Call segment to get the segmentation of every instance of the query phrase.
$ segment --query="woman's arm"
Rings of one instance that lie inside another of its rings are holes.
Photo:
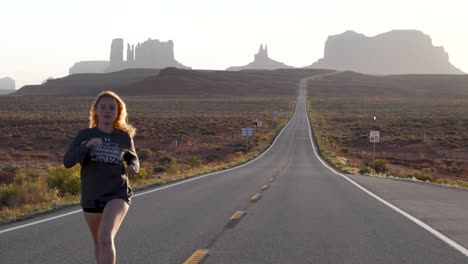
[[[132,137],[130,137],[130,149],[126,150],[123,157],[125,161],[127,164],[127,168],[131,166],[133,166],[134,170],[134,173],[138,173],[140,168],[139,160],[135,149],[134,142]]]
[[[73,166],[77,163],[79,162],[81,163],[88,152],[89,150],[86,146],[87,141],[86,140],[83,134],[83,130],[78,132],[70,146],[69,146],[67,151],[64,157],[64,165],[67,169]]]

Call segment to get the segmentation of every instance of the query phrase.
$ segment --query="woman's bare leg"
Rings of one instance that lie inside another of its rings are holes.
[[[94,248],[96,260],[96,263],[99,263],[99,250],[98,235],[99,227],[101,222],[101,218],[102,214],[96,213],[90,213],[84,212],[84,216],[91,232],[94,244]]]
[[[104,211],[102,215],[98,233],[99,264],[116,264],[116,254],[115,250],[114,239],[125,216],[128,210],[129,206],[125,200],[121,199],[113,199],[106,204]]]

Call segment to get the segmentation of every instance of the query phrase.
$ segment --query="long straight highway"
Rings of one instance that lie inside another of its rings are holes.
[[[140,192],[134,198],[128,214],[116,238],[117,263],[183,263],[188,260],[192,263],[198,263],[196,257],[189,259],[199,248],[201,262],[214,264],[235,263],[239,264],[258,263],[278,264],[339,263],[373,264],[380,263],[443,264],[468,263],[467,255],[462,246],[448,242],[370,194],[345,175],[334,173],[322,163],[315,153],[306,112],[304,81],[300,85],[300,91],[294,115],[267,152],[258,158],[240,167],[179,182]],[[94,263],[92,240],[79,207],[73,206],[56,212],[0,227],[0,263]]]

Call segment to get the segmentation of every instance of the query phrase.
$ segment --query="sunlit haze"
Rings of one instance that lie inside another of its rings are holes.
[[[0,36],[1,40],[0,57],[0,78],[9,77],[15,79],[17,89],[27,84],[39,84],[49,77],[59,78],[68,75],[68,70],[75,62],[90,60],[109,60],[111,40],[123,37],[125,44],[141,42],[149,38],[162,41],[173,40],[175,57],[177,61],[194,69],[214,69],[223,70],[231,66],[244,65],[251,62],[261,43],[267,43],[271,58],[296,67],[309,66],[323,56],[324,45],[328,35],[342,34],[345,30],[352,30],[370,37],[395,29],[417,29],[430,36],[435,46],[443,46],[448,53],[452,64],[464,72],[468,72],[468,20],[466,13],[468,2],[460,0],[432,1],[413,0],[371,1],[364,0],[346,1],[341,0],[319,1],[308,0],[272,1],[212,1],[208,0],[190,1],[88,1],[60,1],[56,0],[36,1],[2,1]]]

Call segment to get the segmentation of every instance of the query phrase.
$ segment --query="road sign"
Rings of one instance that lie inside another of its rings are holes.
[[[253,128],[242,128],[241,134],[243,135],[241,136],[253,136]]]
[[[380,135],[379,131],[370,131],[370,142],[379,142],[379,139]]]
[[[259,120],[258,121],[258,117],[256,120],[253,120],[253,125],[255,125],[257,127],[262,127],[263,121]]]

